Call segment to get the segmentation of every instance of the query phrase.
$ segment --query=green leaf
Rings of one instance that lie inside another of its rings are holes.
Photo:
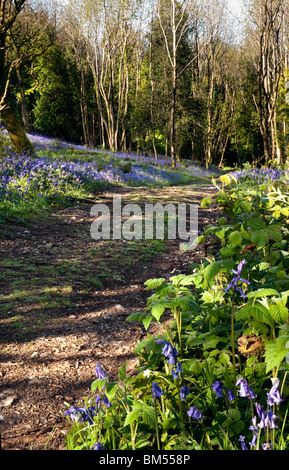
[[[250,233],[250,238],[251,242],[255,244],[258,247],[262,247],[268,244],[269,240],[269,236],[265,230],[257,230]]]
[[[240,245],[242,242],[242,236],[240,232],[234,231],[236,232],[233,232],[229,235],[228,240],[230,244],[231,245],[235,247],[236,246]]]
[[[273,319],[276,323],[281,324],[285,323],[288,318],[288,309],[285,307],[281,305],[278,305],[274,304],[269,306],[269,311]]]
[[[248,201],[244,200],[240,202],[240,206],[243,211],[247,212],[251,212],[252,208],[251,203]]]
[[[217,262],[213,262],[205,268],[204,273],[204,277],[208,284],[209,283],[210,283],[220,271],[222,268],[222,263],[219,261],[215,261]]]
[[[241,418],[241,414],[240,411],[234,408],[235,409],[232,409],[228,410],[228,419],[229,431],[230,435],[237,435],[241,433],[245,426],[244,423]]]
[[[251,219],[247,220],[247,225],[251,228],[255,230],[261,230],[266,228],[266,222],[261,218],[253,218],[255,219]]]
[[[153,320],[153,317],[151,316],[147,316],[147,317],[143,319],[143,324],[145,328],[146,332],[147,331],[150,325]]]
[[[156,304],[152,306],[151,311],[152,316],[158,321],[159,321],[161,317],[165,310],[165,307],[163,305],[159,304]]]
[[[151,289],[161,286],[165,280],[164,278],[159,278],[157,279],[152,279],[148,280],[143,284],[148,287],[147,288],[148,290]]]
[[[142,414],[145,425],[146,424],[154,428],[155,430],[156,420],[155,415],[155,411],[154,407],[145,407],[143,410]]]
[[[136,312],[130,315],[126,319],[127,322],[137,321],[141,321],[146,317],[146,313],[140,312]]]
[[[109,400],[112,400],[114,397],[118,389],[118,383],[116,382],[110,382],[106,384],[106,394]]]
[[[132,411],[128,413],[125,420],[124,427],[132,423],[138,419],[142,412],[142,407],[134,409]]]
[[[200,207],[202,208],[206,208],[207,206],[212,204],[212,196],[208,196],[204,198],[203,198],[200,203]]]
[[[276,242],[281,242],[283,238],[282,233],[280,229],[277,225],[268,225],[270,226],[266,227],[266,231],[270,239]]]
[[[269,312],[263,305],[258,302],[256,304],[252,305],[253,304],[248,304],[243,307],[237,312],[236,317],[236,321],[252,318],[259,321],[260,322],[270,326],[274,326],[274,322],[273,322]]]
[[[118,372],[118,376],[120,381],[125,381],[126,377],[126,368],[127,364],[126,363],[124,364],[119,368]]]
[[[274,289],[268,288],[261,288],[256,291],[249,292],[247,296],[248,298],[252,298],[263,297],[274,295],[279,295],[279,292]]]
[[[265,355],[266,369],[266,373],[279,366],[279,365],[283,360],[289,352],[288,343],[289,338],[287,335],[285,338],[281,336],[275,340],[270,341],[266,342],[265,347]]]
[[[107,383],[107,379],[105,378],[103,379],[96,379],[96,380],[92,382],[91,386],[91,390],[92,394],[97,388],[100,391],[106,384]]]

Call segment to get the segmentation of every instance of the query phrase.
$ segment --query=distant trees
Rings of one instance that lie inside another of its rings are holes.
[[[204,167],[240,164],[249,161],[253,164],[285,163],[289,148],[288,47],[289,5],[283,0],[247,0],[246,26],[241,42],[236,42],[228,17],[226,0],[211,2],[204,0],[89,0],[66,1],[59,9],[56,18],[53,10],[38,2],[0,0],[2,14],[0,36],[3,46],[0,50],[0,95],[1,115],[9,128],[8,110],[19,116],[24,128],[112,150],[150,151],[157,159],[161,153],[170,156],[173,168],[184,158],[200,161]],[[25,136],[12,118],[10,129],[20,136]],[[18,148],[30,148],[24,139]]]
[[[253,45],[250,41],[250,47],[254,55],[253,62],[255,68],[257,81],[256,93],[253,95],[255,104],[259,118],[259,126],[263,141],[264,149],[265,164],[267,165],[278,156],[278,162],[281,163],[281,155],[276,128],[277,122],[276,108],[280,82],[284,65],[284,49],[283,44],[284,24],[285,4],[284,0],[253,0],[250,5],[249,13],[250,25],[250,37],[255,40]]]

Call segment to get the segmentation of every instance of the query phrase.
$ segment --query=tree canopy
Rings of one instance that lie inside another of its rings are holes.
[[[266,164],[285,163],[288,151],[288,26],[289,22],[288,3],[281,0],[251,0],[246,2],[245,19],[242,37],[237,37],[228,12],[229,2],[222,0],[213,3],[205,0],[156,0],[152,2],[141,0],[114,0],[108,3],[97,0],[82,0],[64,2],[60,8],[43,3],[20,0],[0,0],[0,107],[2,119],[17,150],[32,150],[24,129],[114,150],[152,151],[156,157],[161,154],[171,155],[173,167],[178,160],[189,159],[201,161],[204,166],[215,165]]]

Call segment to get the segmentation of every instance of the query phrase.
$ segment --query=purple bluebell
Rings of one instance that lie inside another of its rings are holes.
[[[194,406],[192,406],[187,413],[190,418],[197,420],[201,420],[203,419],[203,415],[202,411],[197,408]]]
[[[212,384],[211,389],[215,392],[216,396],[217,397],[222,397],[223,395],[224,386],[223,382],[217,381],[217,380]]]
[[[235,400],[235,396],[233,392],[230,390],[225,390],[226,393],[228,398],[228,401],[231,402]]]
[[[240,282],[250,285],[250,282],[241,277],[241,273],[243,269],[246,262],[244,258],[239,264],[237,268],[237,271],[233,269],[231,271],[236,275],[231,281],[229,285],[223,292],[227,292],[232,289],[239,292],[241,296],[241,297],[245,297],[243,290],[238,284]]]
[[[62,414],[69,416],[70,420],[73,422],[86,422],[91,425],[92,423],[93,425],[93,417],[97,415],[97,410],[95,407],[91,407],[85,408],[86,407],[77,408],[73,406],[68,410],[66,411]]]
[[[156,382],[153,382],[152,385],[152,395],[154,399],[156,399],[160,398],[161,395],[164,395],[164,393]]]
[[[185,401],[187,396],[189,395],[189,389],[188,385],[186,385],[182,387],[180,391],[180,396],[181,400]]]
[[[267,427],[271,429],[275,428],[279,428],[278,427],[275,421],[278,417],[278,416],[273,413],[272,410],[265,411],[262,405],[261,405],[257,403],[255,405],[258,416],[260,420],[260,423],[258,423],[259,428],[262,429],[267,428]]]
[[[183,372],[183,371],[180,364],[178,362],[175,371],[173,368],[172,373],[174,379],[178,379],[180,374]]]
[[[252,447],[256,447],[256,443],[259,432],[259,428],[256,423],[257,419],[255,415],[252,419],[252,424],[249,429],[253,432],[253,434],[252,441],[248,444]]]
[[[91,450],[105,450],[103,445],[101,443],[97,442],[91,447],[90,451]]]
[[[176,359],[178,355],[177,349],[168,342],[164,340],[160,339],[155,341],[158,344],[164,344],[163,348],[162,349],[162,354],[168,359],[168,363],[171,364],[176,364]]]
[[[241,443],[241,449],[244,450],[248,450],[245,442],[245,437],[241,435],[240,437],[239,435],[239,440]]]
[[[267,394],[268,399],[267,400],[269,406],[273,406],[274,404],[279,405],[283,400],[280,393],[279,388],[280,381],[277,379],[276,378],[275,382],[270,390]]]
[[[95,370],[96,375],[97,379],[101,379],[108,378],[108,376],[103,368],[100,363],[98,363]]]
[[[108,408],[111,407],[111,403],[105,394],[103,395],[98,395],[94,398],[96,398],[96,405],[98,410],[99,408],[100,403],[103,403],[107,409]]]
[[[263,443],[262,445],[262,449],[265,450],[273,450],[273,446],[272,443]]]
[[[245,398],[255,399],[256,397],[256,396],[253,391],[249,386],[247,380],[243,378],[239,378],[236,383],[236,386],[240,386],[239,393],[240,397],[247,397]]]

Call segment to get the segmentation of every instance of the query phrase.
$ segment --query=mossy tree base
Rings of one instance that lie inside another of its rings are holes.
[[[8,105],[1,113],[1,116],[9,135],[15,152],[20,153],[27,152],[32,154],[34,153],[34,149],[32,144],[27,136],[23,127],[18,120],[13,107]]]

